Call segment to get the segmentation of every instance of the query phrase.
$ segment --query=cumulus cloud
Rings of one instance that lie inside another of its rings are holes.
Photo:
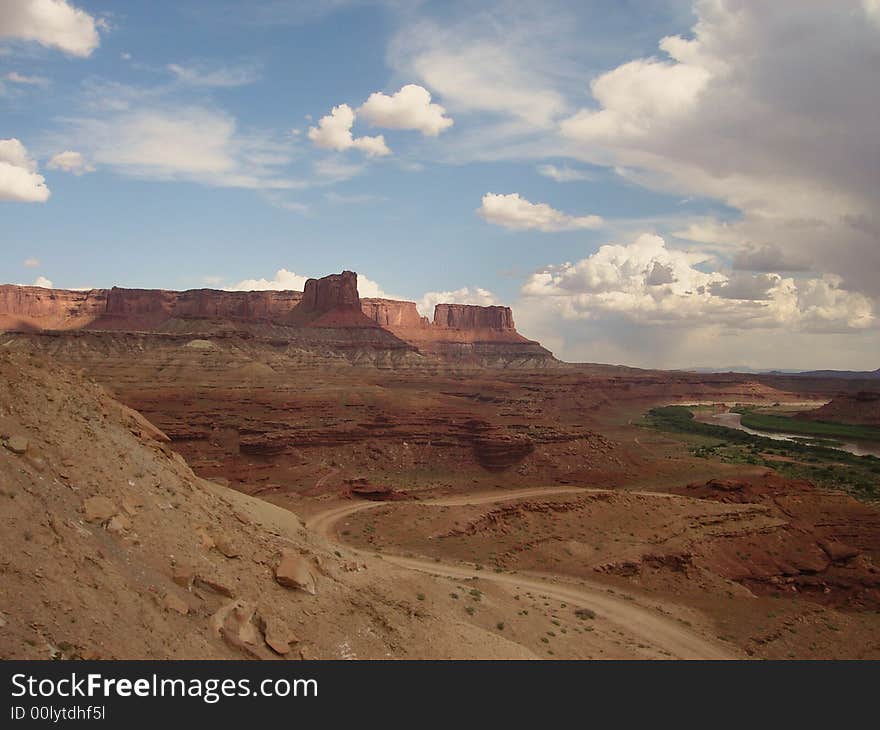
[[[484,306],[495,305],[499,303],[497,298],[491,291],[477,287],[472,288],[464,287],[456,290],[438,292],[434,291],[425,293],[416,303],[418,311],[424,316],[432,320],[435,306],[441,303],[447,303],[468,304]]]
[[[506,194],[487,193],[482,199],[481,207],[477,211],[487,222],[513,230],[537,230],[545,232],[554,232],[596,228],[602,225],[603,221],[601,217],[595,215],[579,216],[570,215],[557,210],[545,203],[533,203],[523,198],[518,193]]]
[[[585,171],[570,167],[566,165],[558,166],[551,164],[543,164],[536,167],[539,174],[560,183],[582,181],[590,179],[590,175]]]
[[[387,146],[382,135],[372,136],[353,137],[351,130],[355,120],[355,113],[347,104],[342,104],[333,108],[330,114],[321,118],[316,127],[310,127],[308,131],[308,137],[317,147],[339,151],[344,151],[350,149],[359,149],[370,157],[390,155],[391,151]]]
[[[453,120],[445,115],[446,111],[444,107],[431,101],[431,95],[424,87],[409,83],[390,96],[377,92],[370,95],[367,100],[357,111],[358,116],[362,117],[372,126],[394,129],[416,130],[427,136],[437,136],[444,130],[453,125]]]
[[[604,244],[592,255],[577,262],[550,266],[531,274],[522,287],[523,296],[548,306],[565,320],[624,321],[637,325],[672,325],[694,329],[711,325],[722,326],[731,330],[755,329],[847,332],[870,328],[875,322],[873,304],[864,294],[845,289],[839,277],[827,276],[810,279],[796,279],[778,274],[710,271],[703,270],[712,259],[711,254],[670,249],[659,235],[642,234],[629,244]]]
[[[52,281],[47,278],[43,276],[37,276],[34,282],[28,283],[22,283],[17,286],[32,286],[50,289],[54,287]]]
[[[771,244],[746,244],[737,251],[732,260],[732,269],[759,272],[800,272],[809,270],[809,266],[803,258],[798,258],[797,252],[784,252],[781,247]]]
[[[301,183],[284,177],[283,168],[292,160],[288,146],[262,133],[248,133],[240,130],[234,117],[215,109],[197,106],[145,106],[120,104],[119,109],[95,118],[68,119],[71,130],[68,138],[84,150],[90,160],[128,176],[147,179],[192,181],[215,186],[269,190],[300,188]]]
[[[880,114],[876,67],[877,27],[864,21],[877,16],[877,0],[825,3],[782,0],[769,4],[719,0],[695,0],[697,20],[690,37],[670,36],[659,41],[660,56],[632,60],[596,77],[590,86],[595,104],[564,119],[559,128],[576,158],[621,170],[629,180],[658,189],[717,199],[742,212],[741,218],[723,228],[725,243],[734,257],[741,246],[740,267],[767,268],[765,264],[745,260],[773,248],[796,266],[841,275],[849,288],[880,296],[880,248],[876,244],[880,223],[880,188],[876,184],[880,147],[867,141],[876,138],[876,120]],[[709,223],[702,226],[708,243],[718,232]]]
[[[0,139],[0,200],[24,202],[45,202],[50,196],[50,192],[45,183],[44,177],[37,172],[37,164],[29,155],[24,145],[16,138]]]
[[[56,154],[50,158],[47,164],[47,168],[52,169],[56,169],[71,173],[78,176],[94,171],[95,167],[88,162],[82,153],[74,151],[68,150]]]
[[[261,278],[257,279],[246,279],[229,288],[230,291],[284,290],[302,291],[306,281],[309,277],[297,274],[284,268],[282,268],[276,271],[272,279]]]
[[[30,268],[35,268],[41,265],[40,260],[34,257],[29,257],[23,261],[23,266]]]
[[[55,48],[73,56],[87,57],[99,46],[100,40],[98,29],[99,21],[85,11],[76,7],[65,0],[5,0],[0,6],[0,37],[10,38],[36,42],[47,47]]]

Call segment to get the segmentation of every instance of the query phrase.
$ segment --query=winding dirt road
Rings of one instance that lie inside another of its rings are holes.
[[[610,595],[604,586],[584,582],[572,583],[554,575],[546,578],[524,573],[483,573],[478,574],[480,579],[520,590],[531,590],[552,598],[594,611],[598,619],[608,621],[640,643],[663,650],[676,659],[732,659],[738,657],[725,648],[701,636],[680,622],[627,600]],[[588,492],[605,492],[609,490],[564,487],[560,488],[535,488],[440,498],[418,502],[422,506],[464,506],[490,504],[531,497]],[[394,503],[362,501],[336,507],[314,515],[306,521],[306,526],[329,540],[343,545],[349,550],[365,555],[373,554],[341,542],[334,527],[343,519],[358,512],[382,506],[388,507]],[[470,566],[382,553],[382,558],[387,563],[411,570],[457,579],[469,579],[475,576],[475,569]],[[659,497],[674,496],[651,493]]]

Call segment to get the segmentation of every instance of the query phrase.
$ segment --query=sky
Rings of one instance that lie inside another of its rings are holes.
[[[668,368],[716,367],[877,369],[880,365],[880,93],[880,0],[600,0],[550,1],[286,0],[0,0],[0,282],[60,288],[99,287],[301,289],[306,278],[350,269],[359,272],[360,295],[412,299],[428,317],[437,302],[510,305],[519,330],[567,360]]]

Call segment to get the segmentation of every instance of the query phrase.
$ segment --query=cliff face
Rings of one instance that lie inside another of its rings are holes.
[[[452,304],[436,304],[433,323],[419,314],[415,303],[381,299],[366,299],[361,301],[363,310],[368,317],[401,339],[417,347],[422,353],[432,355],[448,361],[471,364],[508,366],[514,364],[526,367],[543,366],[556,362],[551,353],[536,342],[527,339],[516,331],[511,310],[507,307]]]
[[[515,329],[511,308],[501,306],[482,306],[458,304],[436,304],[434,314],[434,328],[450,329],[477,330],[485,329],[503,331],[514,331]]]
[[[0,329],[82,329],[151,330],[171,318],[212,318],[251,321],[270,321],[281,319],[297,306],[302,296],[300,292],[283,291],[230,292],[206,289],[182,291],[113,288],[109,290],[97,289],[85,291],[75,291],[4,285],[0,287]]]
[[[0,286],[0,330],[105,330],[123,332],[197,332],[208,335],[219,330],[241,329],[265,337],[271,329],[272,335],[310,341],[322,331],[338,346],[347,343],[383,349],[402,347],[456,361],[480,363],[521,360],[525,363],[552,361],[552,355],[540,345],[521,336],[515,329],[512,313],[509,307],[437,304],[433,323],[420,315],[414,302],[359,297],[356,272],[344,272],[306,281],[304,291],[261,291],[239,292],[205,289],[183,291],[113,288],[108,290],[72,291],[8,285]]]
[[[125,289],[114,287],[108,293],[105,313],[107,317],[125,320],[143,318],[148,320],[157,318],[161,321],[170,317],[186,318],[209,317],[239,320],[273,320],[284,316],[298,305],[302,296],[299,292],[285,291],[268,291],[236,292],[202,289],[179,292],[161,290]]]
[[[350,271],[344,271],[340,274],[329,275],[318,279],[307,279],[300,304],[291,311],[285,321],[290,324],[301,326],[322,327],[370,327],[375,328],[379,326],[363,313],[357,287],[357,274]]]
[[[361,308],[365,315],[380,326],[391,328],[414,329],[425,329],[431,326],[427,317],[422,317],[418,311],[415,302],[393,300],[378,298],[366,298],[361,300]]]
[[[0,329],[36,330],[41,329],[77,329],[86,326],[102,314],[106,308],[107,290],[74,291],[47,289],[38,287],[7,285],[0,285]]]

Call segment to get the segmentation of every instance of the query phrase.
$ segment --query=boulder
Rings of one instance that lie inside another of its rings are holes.
[[[231,598],[235,598],[235,591],[231,587],[216,579],[200,575],[196,575],[193,582],[194,587],[210,591]]]
[[[131,529],[132,523],[124,514],[115,514],[109,521],[107,525],[107,530],[112,533],[118,534],[119,533],[126,532]]]
[[[183,563],[177,563],[172,570],[172,580],[175,584],[188,589],[192,586],[196,576],[194,569],[190,565]]]
[[[286,588],[302,590],[312,595],[316,595],[316,581],[309,562],[306,558],[299,554],[291,551],[284,551],[275,572],[276,581]]]
[[[240,556],[240,551],[234,543],[224,536],[220,536],[214,539],[216,549],[223,555],[228,558],[235,558]]]
[[[6,448],[16,454],[24,454],[27,452],[29,443],[25,437],[18,435],[14,435],[7,438],[4,444]]]
[[[173,611],[182,615],[187,615],[189,612],[189,607],[185,601],[172,593],[167,593],[163,600],[163,605],[166,610]]]
[[[271,654],[267,651],[259,630],[256,624],[258,620],[255,614],[255,605],[241,600],[236,600],[224,606],[213,615],[210,622],[211,628],[231,647],[245,653],[254,658],[261,659],[271,658]]]
[[[291,644],[296,643],[300,640],[296,635],[287,625],[282,619],[272,616],[265,616],[262,612],[256,616],[258,626],[263,635],[265,643],[276,653],[280,655],[287,655],[291,650]]]
[[[117,512],[116,506],[109,498],[102,496],[96,496],[86,499],[83,503],[83,510],[86,521],[91,522],[105,522],[113,517]]]

